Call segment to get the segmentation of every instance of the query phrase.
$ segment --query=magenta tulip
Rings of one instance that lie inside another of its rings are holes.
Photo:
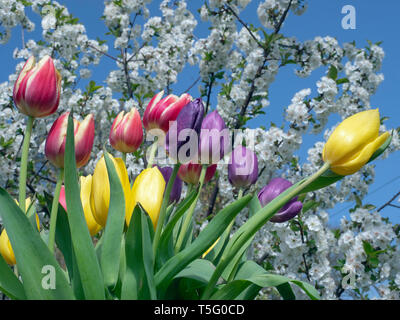
[[[14,101],[18,109],[24,114],[36,118],[45,117],[54,113],[57,109],[60,101],[61,81],[61,76],[54,66],[53,59],[49,56],[45,56],[35,65],[35,59],[32,55],[25,64],[14,85],[13,94]]]
[[[54,165],[59,168],[64,168],[64,158],[66,138],[69,112],[65,112],[54,122],[47,137],[45,147],[45,154],[48,160]],[[80,123],[74,119],[75,156],[77,168],[81,167],[86,164],[89,160],[94,140],[94,119],[92,114],[90,114]]]

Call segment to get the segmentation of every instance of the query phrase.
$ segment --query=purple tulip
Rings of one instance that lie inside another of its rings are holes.
[[[173,203],[173,202],[177,203],[180,199],[181,195],[183,182],[182,181],[178,176],[176,176],[171,191],[169,200],[169,204]],[[160,171],[162,174],[167,185],[170,178],[173,171],[174,170],[170,167],[166,166],[167,167],[162,167],[157,166]]]
[[[206,115],[202,123],[200,135],[199,150],[199,154],[201,163],[208,164],[213,164],[218,162],[224,155],[226,150],[230,147],[230,143],[229,132],[227,129],[224,121],[217,111],[214,111]]]
[[[240,145],[233,150],[228,166],[228,178],[230,183],[234,186],[239,188],[243,187],[247,187],[253,184],[257,181],[258,175],[258,162],[256,154],[252,151]]]
[[[199,135],[204,115],[204,107],[201,99],[199,98],[188,103],[180,112],[175,122],[170,127],[166,137],[166,149],[170,157],[183,163],[187,162],[193,159],[197,156],[198,149]],[[185,154],[181,154],[179,151],[183,146],[185,146]],[[184,140],[179,136],[187,137]],[[184,145],[190,144],[188,146]]]
[[[269,184],[262,188],[258,194],[259,201],[263,207],[278,196],[287,189],[292,186],[292,183],[282,178],[273,178],[269,183]],[[302,207],[302,203],[299,201],[297,201],[297,197],[294,197],[281,208],[269,221],[281,223],[285,222],[295,217],[301,211]]]

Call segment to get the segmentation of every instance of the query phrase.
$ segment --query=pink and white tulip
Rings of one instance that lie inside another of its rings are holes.
[[[139,147],[143,140],[143,129],[141,120],[139,112],[136,108],[132,108],[130,112],[126,113],[122,110],[115,119],[113,123],[110,131],[109,140],[112,147],[120,152],[129,153],[135,152]]]
[[[69,112],[65,112],[53,124],[46,140],[45,149],[46,158],[54,165],[59,168],[64,168],[64,158],[68,120]],[[76,164],[78,168],[86,164],[89,160],[94,140],[94,119],[92,114],[89,114],[81,123],[73,118],[74,124],[75,154]]]
[[[48,56],[43,57],[36,65],[35,59],[32,55],[25,64],[14,85],[13,94],[14,101],[19,111],[26,115],[36,118],[45,117],[54,113],[57,109],[60,101],[61,81],[61,76],[55,67],[52,58]]]
[[[199,182],[202,168],[201,164],[189,162],[190,163],[182,164],[181,165],[178,171],[178,177],[183,181],[189,184],[197,185]],[[210,181],[213,177],[216,171],[217,166],[216,164],[212,164],[207,167],[204,180],[204,184]]]
[[[175,121],[183,107],[189,103],[193,98],[187,93],[183,94],[179,97],[175,95],[171,94],[162,99],[163,94],[164,96],[164,91],[161,91],[152,98],[145,111],[143,117],[143,124],[146,130],[148,131],[152,129],[160,129],[167,133],[169,129],[171,121]]]

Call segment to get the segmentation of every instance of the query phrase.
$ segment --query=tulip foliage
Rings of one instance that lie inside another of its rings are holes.
[[[254,299],[262,287],[275,287],[284,299],[294,299],[293,286],[297,286],[312,299],[319,299],[318,291],[308,283],[270,273],[254,261],[247,259],[247,251],[256,232],[277,214],[288,211],[293,215],[292,204],[298,202],[296,198],[299,194],[319,189],[337,181],[343,177],[330,170],[328,162],[315,174],[293,185],[280,181],[273,181],[258,194],[247,193],[225,207],[213,217],[204,229],[195,237],[191,228],[184,228],[184,217],[188,215],[200,192],[200,186],[194,185],[184,199],[171,201],[170,197],[180,165],[176,164],[166,180],[156,166],[144,170],[136,179],[131,190],[124,179],[125,165],[105,151],[99,167],[92,177],[81,178],[79,187],[73,117],[68,115],[64,157],[65,187],[57,215],[55,240],[66,266],[61,266],[37,228],[34,208],[29,208],[26,215],[6,191],[0,187],[0,211],[15,257],[18,276],[12,271],[4,257],[0,254],[0,290],[12,299],[200,299]],[[94,242],[87,218],[87,203],[91,200],[97,214],[101,211],[93,204],[94,198],[88,199],[87,178],[98,188],[94,197],[104,197],[107,207],[102,225],[103,229]],[[230,237],[231,226],[236,216],[246,208],[249,212],[249,219]],[[390,135],[372,154],[365,162],[375,160],[390,144]],[[96,176],[106,174],[108,182],[100,179]],[[206,170],[202,170],[201,185],[205,177]],[[108,190],[104,195],[100,192],[107,186]],[[46,270],[50,270],[49,278],[45,278]],[[328,143],[326,153],[330,152]]]

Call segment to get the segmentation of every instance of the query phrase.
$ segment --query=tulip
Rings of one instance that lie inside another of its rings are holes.
[[[239,145],[233,150],[228,166],[228,177],[230,184],[238,188],[248,187],[256,182],[258,177],[258,162],[256,154],[248,148]]]
[[[183,94],[179,97],[175,95],[171,94],[166,97],[161,99],[164,94],[164,91],[161,91],[152,98],[145,111],[143,117],[143,123],[146,130],[148,131],[152,129],[160,129],[167,133],[169,129],[171,121],[175,121],[183,107],[189,103],[193,98],[188,94]]]
[[[115,119],[113,123],[110,131],[109,140],[112,147],[117,150],[124,153],[132,153],[136,151],[142,143],[143,137],[143,130],[139,112],[136,108],[132,108],[130,112],[125,114],[122,110]]]
[[[180,112],[174,124],[167,133],[166,138],[166,149],[170,156],[182,163],[188,162],[197,156],[199,139],[198,139],[204,115],[204,107],[201,99],[199,98],[187,104]],[[189,146],[184,155],[181,155],[179,151],[188,142]],[[183,135],[187,138],[182,141],[182,137],[179,135]]]
[[[199,136],[204,116],[204,108],[203,103],[200,98],[192,101],[185,106],[179,114],[174,125],[171,126],[167,133],[165,143],[166,141],[166,149],[170,157],[177,160],[182,163],[188,162],[198,155]],[[182,156],[179,152],[185,144],[189,144],[189,147]]]
[[[182,180],[189,184],[197,185],[199,182],[202,166],[201,164],[198,164],[190,162],[190,163],[180,165],[180,167],[178,173],[178,177]],[[217,166],[216,164],[213,164],[207,167],[204,182],[205,183],[209,182],[215,174]]]
[[[59,168],[64,168],[64,157],[66,140],[67,128],[69,112],[65,112],[53,124],[46,140],[45,151],[46,158],[54,165]],[[86,164],[89,160],[94,140],[94,122],[93,115],[89,114],[81,123],[74,119],[75,154],[76,164],[78,168]]]
[[[282,178],[273,178],[269,183],[269,184],[262,188],[258,194],[258,198],[260,202],[263,207],[278,196],[287,189],[291,187],[292,183]],[[287,202],[270,220],[272,222],[285,222],[295,217],[302,209],[302,203],[296,199],[298,198],[294,196],[294,198]]]
[[[15,265],[16,263],[15,255],[14,254],[9,238],[5,229],[3,229],[0,236],[0,253],[6,262],[11,266]],[[25,207],[28,209],[31,203],[31,199],[27,198],[25,202]],[[36,221],[38,230],[40,230],[40,222],[37,214],[35,214],[36,216]]]
[[[46,56],[41,59],[39,63],[35,64],[35,59],[32,55],[25,64],[14,85],[13,94],[14,101],[18,109],[24,114],[36,118],[45,117],[54,113],[57,109],[59,104],[61,87],[61,74],[55,69],[53,61],[50,56]]]
[[[110,198],[110,188],[108,174],[104,156],[97,162],[93,175],[90,199],[91,210],[96,221],[100,226],[104,227],[106,224],[108,213]],[[121,183],[125,199],[125,215],[131,214],[133,209],[133,205],[131,197],[131,190],[128,173],[122,158],[113,158],[112,155],[108,154],[114,165]]]
[[[201,127],[200,139],[199,144],[199,155],[202,163],[205,164],[217,163],[224,155],[226,150],[229,148],[230,144],[229,132],[226,128],[225,122],[216,110],[206,115],[203,121]]]
[[[81,176],[80,179],[80,197],[83,209],[86,222],[91,236],[93,236],[100,231],[101,227],[94,218],[91,208],[90,204],[90,200],[92,184],[92,175],[85,176],[87,177]],[[66,199],[65,196],[65,188],[66,187],[62,186],[60,191],[60,195],[59,202],[67,213]]]
[[[388,131],[379,136],[380,119],[379,110],[375,109],[360,112],[342,121],[339,125],[333,132],[326,143],[324,147],[322,156],[324,161],[330,164],[330,169],[334,172],[340,175],[349,175],[358,171],[362,166],[368,162],[374,152],[386,141],[389,136]]]
[[[169,199],[170,204],[174,202],[176,203],[179,202],[181,195],[183,181],[177,176],[174,181],[171,191]],[[162,168],[158,167],[158,168],[163,176],[166,184],[167,185],[173,171],[173,169],[172,168],[167,166]]]
[[[163,198],[163,196],[166,184],[163,176],[160,171],[157,167],[151,167],[143,170],[137,177],[132,187],[132,198],[134,207],[138,202],[148,214],[152,221],[154,229],[156,229]],[[126,221],[127,225],[129,225],[132,213],[132,211],[126,215]]]

